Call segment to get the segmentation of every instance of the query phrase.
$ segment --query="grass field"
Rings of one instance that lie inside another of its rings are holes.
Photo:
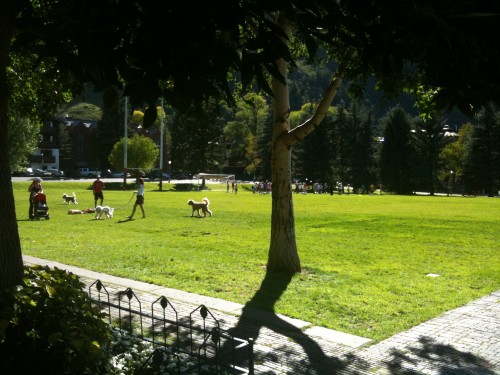
[[[297,241],[303,269],[302,274],[296,275],[274,307],[277,312],[322,326],[370,338],[378,341],[500,288],[500,198],[482,198],[374,195],[309,195],[294,195]],[[241,187],[237,195],[225,193],[225,185],[209,185],[211,191],[199,192],[158,191],[157,183],[146,183],[145,206],[147,219],[125,220],[132,210],[131,191],[105,190],[105,204],[115,207],[115,217],[110,220],[94,220],[94,215],[67,215],[68,206],[62,204],[62,194],[76,192],[79,210],[94,206],[89,182],[47,182],[43,184],[50,209],[51,220],[28,221],[28,182],[13,182],[19,230],[23,253],[97,271],[242,303],[248,302],[259,289],[264,278],[270,232],[271,195],[255,195]],[[191,209],[186,203],[189,198],[200,200],[205,196],[209,197],[214,216],[201,219],[191,217]]]

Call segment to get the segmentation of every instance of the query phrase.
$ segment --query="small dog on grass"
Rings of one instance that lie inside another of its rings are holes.
[[[97,206],[95,209],[96,214],[95,218],[96,220],[100,220],[102,215],[104,214],[105,215],[105,219],[112,218],[113,216],[114,208],[112,208],[108,206]]]
[[[194,212],[197,211],[198,215],[198,217],[201,217],[200,212],[201,209],[204,214],[205,218],[207,213],[211,216],[212,216],[212,211],[210,211],[209,207],[210,203],[208,199],[209,198],[204,198],[203,197],[202,202],[197,202],[193,200],[192,199],[188,200],[187,204],[192,206],[192,217],[194,216]]]
[[[68,214],[73,215],[82,214],[93,213],[95,212],[95,208],[88,208],[84,210],[70,209],[68,210]]]
[[[72,196],[65,193],[63,195],[63,204],[68,204],[72,203],[76,205],[79,203],[76,200],[76,196],[74,192],[73,191]]]

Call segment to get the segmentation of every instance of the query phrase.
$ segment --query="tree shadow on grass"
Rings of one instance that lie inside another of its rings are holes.
[[[303,332],[301,328],[294,325],[274,313],[274,306],[286,290],[292,279],[292,275],[284,274],[273,274],[268,272],[265,277],[259,289],[248,303],[243,307],[242,312],[237,324],[229,331],[232,335],[246,339],[251,338],[257,342],[261,329],[266,328],[273,331],[277,334],[283,336],[283,343],[269,352],[261,354],[256,353],[255,363],[271,362],[284,364],[289,374],[335,374],[346,368],[349,363],[356,361],[358,368],[367,368],[368,364],[358,359],[354,359],[352,355],[347,354],[342,358],[328,355],[317,342]],[[298,355],[297,350],[291,349],[292,343],[298,344],[306,356]],[[274,373],[270,369],[269,373]],[[354,370],[351,374],[356,374]]]
[[[260,345],[266,346],[266,336],[258,340],[262,329],[272,330],[274,335],[274,346],[266,352],[255,350],[254,361],[264,367],[269,363],[269,371],[259,373],[274,374],[273,368],[280,368],[276,373],[299,374],[354,374],[378,373],[398,375],[415,375],[425,373],[430,369],[431,373],[439,375],[496,375],[495,365],[476,355],[436,341],[429,337],[421,337],[418,342],[411,342],[401,348],[394,349],[389,353],[382,353],[379,358],[370,354],[370,347],[355,349],[347,348],[343,350],[341,346],[326,347],[324,343],[320,344],[308,335],[299,327],[275,314],[275,305],[286,290],[292,279],[292,275],[267,273],[259,289],[251,299],[242,309],[242,313],[237,323],[229,332],[234,336],[247,339],[252,338]],[[282,344],[276,344],[276,335],[281,335]]]

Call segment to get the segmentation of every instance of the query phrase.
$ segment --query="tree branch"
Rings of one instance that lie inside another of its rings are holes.
[[[334,77],[327,88],[315,112],[312,117],[302,124],[284,134],[282,140],[289,148],[302,140],[317,128],[327,114],[333,100],[341,83],[342,79],[339,77]]]

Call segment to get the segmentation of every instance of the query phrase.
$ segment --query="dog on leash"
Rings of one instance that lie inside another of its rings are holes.
[[[205,218],[207,213],[211,216],[212,216],[212,211],[210,211],[209,207],[210,203],[208,199],[209,198],[204,198],[203,197],[202,202],[197,202],[191,199],[186,203],[191,206],[192,206],[192,217],[194,216],[194,212],[197,211],[198,215],[198,217],[201,217],[200,212],[201,209],[204,214]]]
[[[95,210],[96,214],[95,218],[96,220],[100,220],[102,215],[104,214],[105,215],[105,219],[112,218],[113,216],[114,210],[115,209],[108,206],[96,206]]]
[[[63,204],[68,204],[72,203],[76,205],[79,203],[76,200],[76,196],[74,192],[73,191],[72,195],[67,195],[69,194],[64,193],[62,197],[63,199]]]

